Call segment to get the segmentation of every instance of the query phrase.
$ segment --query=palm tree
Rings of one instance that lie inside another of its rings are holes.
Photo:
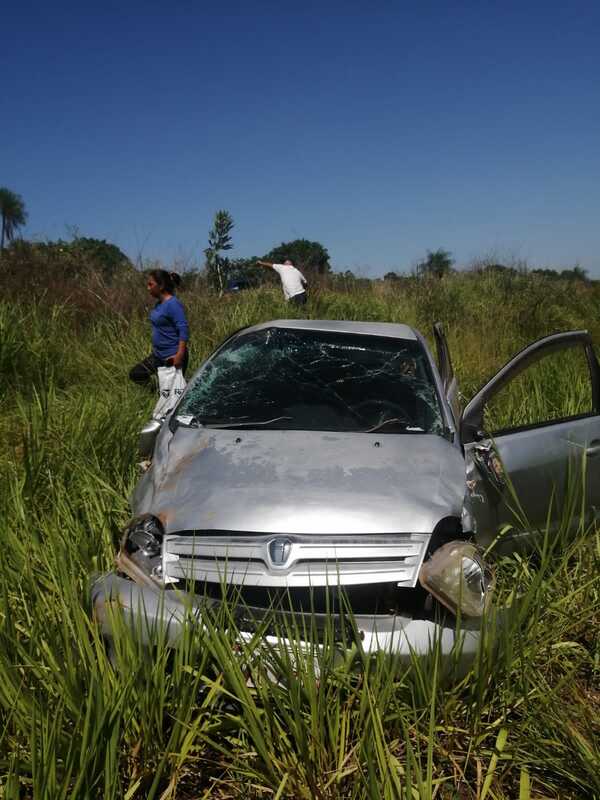
[[[4,187],[0,187],[0,212],[2,219],[0,242],[0,251],[4,249],[4,242],[12,240],[17,230],[26,223],[27,215],[24,202],[21,196]]]

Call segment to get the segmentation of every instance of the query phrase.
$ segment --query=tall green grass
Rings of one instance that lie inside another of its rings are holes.
[[[128,367],[148,351],[148,331],[141,315],[122,316],[101,305],[92,316],[71,305],[32,303],[0,303],[0,437],[0,796],[7,798],[479,798],[600,798],[600,536],[595,529],[580,529],[574,538],[567,535],[570,519],[577,516],[575,489],[564,505],[560,529],[533,560],[515,557],[498,562],[499,606],[505,609],[496,647],[485,641],[469,675],[455,678],[436,652],[407,666],[383,657],[367,657],[356,645],[343,659],[333,646],[257,649],[259,637],[240,646],[232,609],[220,608],[200,627],[191,620],[179,649],[173,652],[164,646],[166,631],[156,630],[154,648],[144,649],[114,609],[115,653],[107,653],[89,605],[89,575],[111,568],[115,539],[128,516],[127,497],[136,480],[136,433],[155,399],[126,381]],[[593,292],[570,295],[536,280],[509,287],[488,277],[461,276],[436,284],[416,283],[397,293],[385,287],[361,294],[320,291],[307,310],[312,317],[406,321],[428,332],[436,317],[446,324],[463,393],[468,394],[529,340],[557,329],[588,327],[600,335],[598,308]],[[222,299],[183,295],[192,323],[194,365],[231,331],[251,323],[293,314],[272,290]],[[552,372],[553,397],[572,390],[573,379]],[[513,396],[512,421],[530,408]]]

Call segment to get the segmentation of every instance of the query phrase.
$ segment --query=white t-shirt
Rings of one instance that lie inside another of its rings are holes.
[[[280,276],[282,283],[285,299],[288,300],[292,297],[305,291],[303,283],[304,277],[298,269],[292,265],[280,264],[273,264],[272,267]]]

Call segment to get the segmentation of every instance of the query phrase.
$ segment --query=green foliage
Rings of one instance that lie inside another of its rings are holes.
[[[491,273],[508,277],[514,277],[518,274],[518,270],[516,268],[503,265],[503,264],[493,262],[491,263],[487,263],[479,270],[483,272]]]
[[[213,227],[209,232],[208,248],[205,249],[206,267],[209,277],[215,289],[222,293],[225,285],[225,277],[228,270],[228,260],[221,256],[222,251],[232,250],[231,231],[234,226],[234,222],[230,214],[224,210],[218,210],[215,215]]]
[[[93,308],[71,287],[64,303],[52,303],[47,285],[32,292],[14,291],[0,269],[0,448],[0,797],[131,799],[207,798],[355,800],[366,798],[510,799],[521,796],[567,800],[600,797],[600,643],[600,539],[596,530],[582,530],[569,542],[565,534],[570,518],[578,513],[576,490],[565,504],[561,526],[544,543],[535,561],[513,558],[498,562],[499,605],[505,609],[496,648],[485,642],[467,678],[458,681],[436,654],[404,664],[384,657],[367,658],[358,642],[343,656],[328,633],[324,646],[256,649],[257,640],[239,643],[230,606],[206,616],[202,628],[191,621],[176,652],[165,647],[165,630],[155,630],[152,648],[142,648],[114,605],[115,653],[107,653],[98,623],[90,617],[89,574],[112,569],[115,540],[128,517],[127,498],[138,476],[135,467],[137,430],[150,413],[155,398],[127,382],[127,368],[146,352],[149,333],[138,281],[97,288]],[[193,368],[228,334],[243,326],[285,315],[409,322],[428,334],[436,317],[445,322],[461,388],[466,396],[527,341],[557,329],[588,327],[600,339],[600,286],[533,276],[468,273],[433,282],[407,277],[400,290],[386,281],[358,286],[350,277],[335,290],[318,289],[306,309],[289,309],[277,287],[267,286],[220,299],[205,291],[183,295],[191,326]],[[569,390],[574,375],[553,371],[556,396]],[[279,630],[285,638],[298,638],[293,623]]]
[[[99,268],[106,280],[112,280],[116,274],[124,270],[132,269],[132,264],[126,255],[115,245],[106,241],[88,237],[77,237],[68,243],[66,251],[71,258],[92,267]],[[58,244],[64,247],[63,242]]]
[[[240,280],[246,282],[251,286],[256,288],[268,281],[269,273],[258,265],[257,267],[257,257],[247,258],[229,259],[228,264],[227,277],[228,281],[233,280]]]
[[[366,292],[371,290],[372,285],[370,279],[355,275],[350,269],[343,272],[330,272],[327,277],[327,286],[331,289],[335,291],[354,292],[359,291]]]
[[[77,237],[70,241],[59,240],[35,243],[22,241],[17,241],[4,251],[3,267],[7,270],[14,266],[29,270],[46,270],[48,274],[56,279],[60,277],[73,281],[78,280],[93,273],[103,282],[110,283],[118,276],[133,271],[133,266],[125,254],[115,245],[106,241],[87,237]]]
[[[537,276],[544,279],[554,280],[587,282],[590,280],[587,271],[577,264],[571,269],[564,269],[560,271],[549,268],[537,268],[529,269],[526,262],[517,262],[509,266],[498,262],[492,258],[485,258],[475,262],[470,269],[480,273],[492,273],[506,277],[516,277],[518,274],[525,275]]]
[[[454,263],[450,252],[442,249],[434,251],[428,251],[426,258],[417,265],[416,271],[419,276],[425,278],[429,278],[440,279],[450,274]]]
[[[587,282],[589,278],[586,270],[578,265],[571,269],[565,269],[559,272],[553,269],[543,268],[533,269],[531,272],[532,275],[537,275],[556,280],[580,281]]]
[[[11,242],[17,230],[25,224],[27,219],[27,214],[24,202],[21,196],[5,187],[0,187],[0,211],[1,221],[0,244],[0,252],[4,249],[5,241]]]
[[[264,256],[265,260],[275,263],[282,263],[288,258],[300,271],[315,272],[321,275],[330,272],[329,254],[326,248],[318,242],[310,241],[306,239],[298,239],[290,242],[282,243]]]

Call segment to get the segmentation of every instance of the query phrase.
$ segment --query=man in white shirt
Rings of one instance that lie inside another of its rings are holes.
[[[273,268],[279,274],[282,284],[285,300],[295,305],[302,305],[306,304],[307,298],[306,292],[307,282],[303,275],[293,264],[289,259],[286,259],[283,264],[278,264],[260,260],[256,263],[261,266]]]

